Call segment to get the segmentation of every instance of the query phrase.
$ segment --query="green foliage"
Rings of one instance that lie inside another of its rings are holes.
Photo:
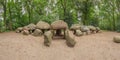
[[[120,32],[120,20],[118,20],[117,23],[116,28],[117,26],[116,31],[119,32]],[[118,19],[119,19],[119,18],[118,17]]]
[[[1,14],[0,17],[2,16],[4,19],[5,20],[0,20],[0,31],[11,30],[13,30],[19,27],[21,27],[29,24],[32,23],[36,24],[38,21],[42,20],[46,22],[51,23],[56,20],[63,20],[68,23],[69,26],[73,25],[71,24],[81,23],[85,25],[89,25],[98,26],[102,28],[102,29],[116,31],[120,31],[120,17],[119,19],[120,13],[120,1],[116,0],[19,0],[21,1],[17,0],[16,1],[15,3],[14,0],[0,0],[0,10],[2,6],[3,12],[4,13],[0,13]]]
[[[41,20],[46,22],[50,24],[54,21],[55,21],[55,18],[53,16],[49,15],[47,16],[41,16]]]

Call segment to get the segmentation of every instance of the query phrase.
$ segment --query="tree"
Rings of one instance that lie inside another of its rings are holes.
[[[4,15],[3,13],[4,22],[5,30],[7,28],[7,24],[6,21],[7,23],[6,18],[7,6],[7,1],[5,0],[1,0],[0,3],[3,7]]]

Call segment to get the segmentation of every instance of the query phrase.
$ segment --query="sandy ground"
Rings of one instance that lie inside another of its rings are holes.
[[[77,42],[76,46],[73,48],[68,47],[65,42],[65,40],[61,39],[56,39],[52,41],[52,43],[51,47],[48,47],[44,46],[43,41],[44,41],[43,37],[35,37],[30,35],[28,36],[24,36],[24,35],[13,32],[9,32],[5,33],[0,33],[0,60],[120,60],[120,44],[112,42],[113,36],[120,35],[120,33],[110,32],[97,33],[97,34],[86,35],[81,37],[75,37],[75,39]]]

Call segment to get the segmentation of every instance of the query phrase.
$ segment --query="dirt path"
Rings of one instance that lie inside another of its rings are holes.
[[[113,32],[106,32],[100,33],[89,35],[84,36],[80,37],[75,37],[75,38],[77,42],[76,46],[73,48],[68,47],[65,42],[66,41],[61,39],[59,40],[53,40],[52,43],[51,47],[45,47],[43,43],[43,37],[35,37],[30,35],[28,36],[24,36],[24,35],[12,32],[7,32],[9,33],[1,33],[0,36],[0,60],[120,60],[120,44],[117,44],[112,41],[113,37],[113,36],[120,35],[120,34]]]

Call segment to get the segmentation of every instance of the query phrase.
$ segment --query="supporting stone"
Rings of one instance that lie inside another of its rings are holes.
[[[44,33],[44,45],[49,47],[51,44],[52,39],[53,35],[54,34],[50,31],[48,31]]]

